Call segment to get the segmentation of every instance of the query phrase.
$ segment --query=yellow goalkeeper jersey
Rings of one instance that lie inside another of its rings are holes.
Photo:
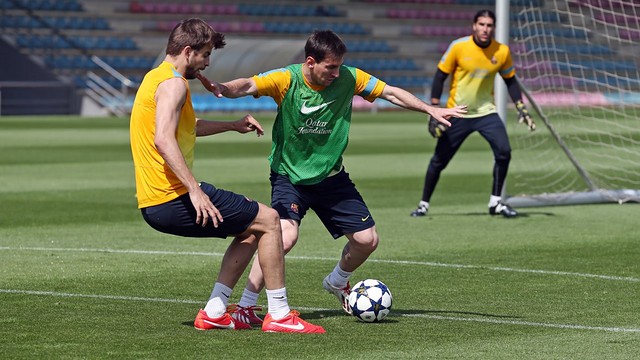
[[[158,67],[148,72],[144,78],[136,94],[130,120],[130,139],[135,171],[136,187],[136,193],[139,209],[160,204],[167,202],[187,193],[187,189],[168,166],[163,158],[159,153],[154,142],[156,123],[156,108],[155,93],[160,83],[171,78],[182,77],[187,87],[187,94],[185,102],[181,109],[178,127],[176,133],[178,144],[188,167],[192,168],[196,134],[195,130],[196,118],[192,104],[188,82],[169,62],[162,62]]]
[[[493,40],[487,48],[482,48],[476,45],[471,35],[453,41],[439,62],[438,68],[445,73],[452,75],[449,98],[446,106],[450,108],[459,105],[468,105],[466,118],[474,118],[497,112],[494,100],[494,81],[496,73],[506,79],[515,76],[515,70],[508,46]]]

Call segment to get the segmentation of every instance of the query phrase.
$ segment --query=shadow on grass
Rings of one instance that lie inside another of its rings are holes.
[[[417,315],[432,316],[464,315],[471,316],[477,316],[486,318],[505,319],[518,319],[522,317],[518,316],[506,315],[495,314],[476,312],[463,311],[449,310],[431,310],[409,309],[393,309],[389,316],[413,316]]]
[[[430,213],[426,216],[430,218],[432,217],[455,216],[477,216],[481,217],[490,216],[487,212],[469,212],[465,213],[436,213],[434,214]],[[530,211],[524,212],[518,209],[518,216],[512,218],[508,218],[508,220],[516,220],[519,218],[527,218],[533,216],[555,216],[555,213],[550,212],[536,211]],[[504,218],[503,216],[497,215],[492,216],[498,218]]]
[[[422,315],[426,317],[431,316],[441,316],[443,317],[460,315],[499,319],[518,319],[522,317],[518,316],[476,312],[449,310],[403,309],[396,309],[394,307],[384,322],[397,322],[397,320],[393,320],[393,318],[417,316]],[[321,319],[331,317],[349,316],[341,310],[331,310],[324,309],[308,312],[303,312],[301,315],[303,319],[308,320]]]
[[[354,322],[365,324],[371,324],[360,321],[341,310],[318,310],[314,311],[301,313],[301,317],[305,320],[309,320],[309,321],[327,318],[332,317],[339,317],[352,318]],[[390,314],[381,322],[376,322],[376,324],[391,323],[395,323],[399,321],[390,318],[396,310],[392,310]]]
[[[519,319],[523,317],[518,316],[495,314],[476,312],[449,310],[434,310],[412,309],[392,309],[391,313],[381,322],[377,322],[377,324],[392,323],[397,323],[401,317],[441,317],[458,316],[462,315],[467,316],[473,316],[485,318],[502,319]],[[333,317],[351,317],[342,310],[333,310],[321,309],[323,310],[303,311],[300,316],[305,320],[312,322],[316,320]],[[181,325],[193,327],[193,320],[183,321]],[[361,323],[365,323],[353,318],[354,322]]]

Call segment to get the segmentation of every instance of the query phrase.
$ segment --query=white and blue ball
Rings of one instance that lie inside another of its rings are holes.
[[[349,303],[353,315],[359,320],[363,322],[378,322],[384,319],[390,312],[392,305],[392,296],[387,286],[381,281],[374,279],[367,279],[357,282],[351,289],[349,297]]]

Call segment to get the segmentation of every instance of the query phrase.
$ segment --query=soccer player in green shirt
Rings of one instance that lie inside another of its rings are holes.
[[[389,85],[360,69],[342,65],[347,48],[340,37],[330,30],[315,31],[305,43],[305,59],[303,63],[290,65],[248,78],[241,78],[220,84],[210,81],[200,74],[199,78],[204,86],[215,95],[233,98],[251,95],[272,97],[279,106],[272,133],[272,149],[269,157],[271,173],[272,206],[280,215],[285,254],[298,242],[299,225],[309,209],[313,209],[332,236],[336,239],[344,235],[347,239],[340,260],[331,273],[324,278],[323,287],[338,298],[345,312],[350,313],[348,302],[350,276],[370,255],[377,247],[379,240],[373,217],[342,164],[342,157],[347,145],[351,120],[353,96],[358,95],[371,102],[379,97],[403,108],[427,114],[448,127],[450,117],[461,117],[466,111],[466,106],[461,105],[446,109],[429,105],[403,89]],[[258,261],[254,261],[245,290],[238,306],[240,310],[234,313],[238,320],[256,325],[262,321],[255,313],[258,295],[265,283]]]

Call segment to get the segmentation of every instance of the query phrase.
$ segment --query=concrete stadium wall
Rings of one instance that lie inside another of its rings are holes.
[[[29,115],[52,114],[75,114],[79,112],[79,99],[73,86],[60,81],[50,72],[27,56],[23,55],[11,45],[0,38],[0,54],[2,54],[2,63],[0,67],[0,115]]]

